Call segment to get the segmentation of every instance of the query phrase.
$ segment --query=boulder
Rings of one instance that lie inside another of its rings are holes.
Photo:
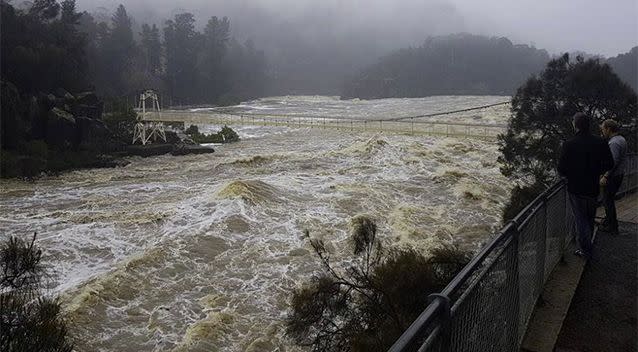
[[[52,108],[47,115],[46,134],[46,140],[47,144],[66,149],[73,145],[76,139],[76,121],[72,114],[56,107]]]
[[[82,150],[106,152],[120,151],[123,147],[122,143],[116,140],[113,136],[111,132],[103,121],[96,119],[92,119],[88,117],[82,116],[80,117],[76,117],[76,137],[74,141],[74,148]]]
[[[169,144],[149,144],[145,145],[130,145],[126,147],[126,151],[128,155],[132,155],[144,157],[148,157],[153,156],[166,154],[170,153],[173,149],[173,145]]]
[[[180,140],[176,143],[173,144],[199,145],[197,143],[193,141],[193,139],[189,136],[181,132],[177,132],[176,135],[179,139]]]
[[[90,105],[77,103],[70,106],[70,110],[74,116],[85,116],[92,119],[101,119],[103,107],[102,104]]]
[[[96,106],[100,104],[99,98],[97,96],[94,92],[82,92],[84,93],[80,93],[76,94],[76,100],[78,104],[82,104],[90,106]]]
[[[176,156],[194,154],[207,154],[216,152],[212,147],[209,147],[198,145],[179,144],[174,146],[174,148],[171,152],[172,155]]]
[[[55,93],[56,97],[61,98],[67,101],[70,101],[75,99],[75,97],[70,93],[64,89],[62,88],[57,88],[54,93]]]
[[[177,144],[181,142],[181,140],[177,133],[173,131],[165,131],[166,138],[166,142],[170,144]]]

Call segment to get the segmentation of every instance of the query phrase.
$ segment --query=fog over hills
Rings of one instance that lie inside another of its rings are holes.
[[[118,4],[123,3],[135,21],[134,26],[138,28],[144,23],[155,23],[162,28],[164,21],[181,12],[192,12],[197,20],[197,26],[202,28],[210,16],[227,16],[231,19],[232,35],[241,41],[252,39],[258,49],[264,50],[268,59],[272,81],[271,92],[337,94],[344,78],[376,62],[378,58],[400,48],[421,45],[427,37],[464,32],[489,36],[503,36],[518,44],[525,44],[547,50],[551,54],[580,51],[612,58],[638,44],[637,6],[634,0],[616,0],[614,6],[598,1],[567,0],[558,2],[547,0],[534,1],[530,0],[515,1],[487,0],[478,2],[469,0],[394,0],[331,0],[321,1],[299,0],[260,0],[246,1],[220,0],[216,1],[194,0],[181,1],[153,0],[120,1],[114,0],[78,0],[79,8],[98,15],[98,19],[109,19]]]

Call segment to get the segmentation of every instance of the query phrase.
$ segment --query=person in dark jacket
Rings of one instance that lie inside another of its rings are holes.
[[[573,116],[572,122],[576,133],[574,137],[563,143],[559,160],[558,173],[567,178],[568,196],[576,224],[577,241],[579,248],[574,254],[587,258],[592,256],[592,240],[597,203],[600,187],[600,177],[614,166],[613,158],[608,145],[603,139],[592,135],[590,131],[590,117],[582,113],[578,113]]]

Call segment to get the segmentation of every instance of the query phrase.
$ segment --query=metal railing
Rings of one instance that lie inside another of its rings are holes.
[[[430,296],[431,302],[426,308],[390,349],[391,352],[416,351],[459,352],[468,351],[518,351],[537,300],[552,270],[559,261],[572,238],[574,220],[569,206],[566,183],[560,180],[541,194],[493,237],[458,275],[449,283],[441,293]],[[638,157],[633,154],[628,157],[625,174],[624,192],[637,189]]]
[[[623,181],[619,189],[618,194],[622,195],[623,194],[630,192],[638,188],[638,154],[634,153],[627,155],[626,161],[625,170]]]

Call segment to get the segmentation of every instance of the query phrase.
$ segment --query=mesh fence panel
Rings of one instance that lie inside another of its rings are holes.
[[[566,193],[564,189],[560,189],[548,198],[546,204],[547,223],[546,234],[546,257],[545,264],[544,281],[548,281],[547,280],[554,267],[561,258],[564,248],[565,235],[567,231],[565,219],[566,213]]]
[[[451,351],[455,352],[472,351],[517,351],[526,331],[527,325],[546,281],[572,239],[574,231],[574,219],[567,197],[567,190],[564,184],[560,183],[552,187],[517,220],[519,224],[517,231],[507,227],[501,232],[502,237],[497,237],[473,265],[470,276],[445,289],[452,304],[450,323],[444,324],[440,315],[425,323],[424,337],[418,341],[419,351]]]
[[[513,351],[517,344],[516,337],[518,318],[517,274],[515,270],[517,257],[517,247],[514,240],[510,238],[496,252],[478,275],[472,279],[473,283],[455,303],[452,309],[452,320],[450,330],[450,351]]]
[[[519,229],[519,244],[518,259],[520,310],[520,315],[519,326],[525,327],[532,313],[537,298],[541,292],[544,276],[545,242],[545,211],[544,207],[538,207],[522,225]],[[524,329],[519,329],[519,340],[523,338]]]

